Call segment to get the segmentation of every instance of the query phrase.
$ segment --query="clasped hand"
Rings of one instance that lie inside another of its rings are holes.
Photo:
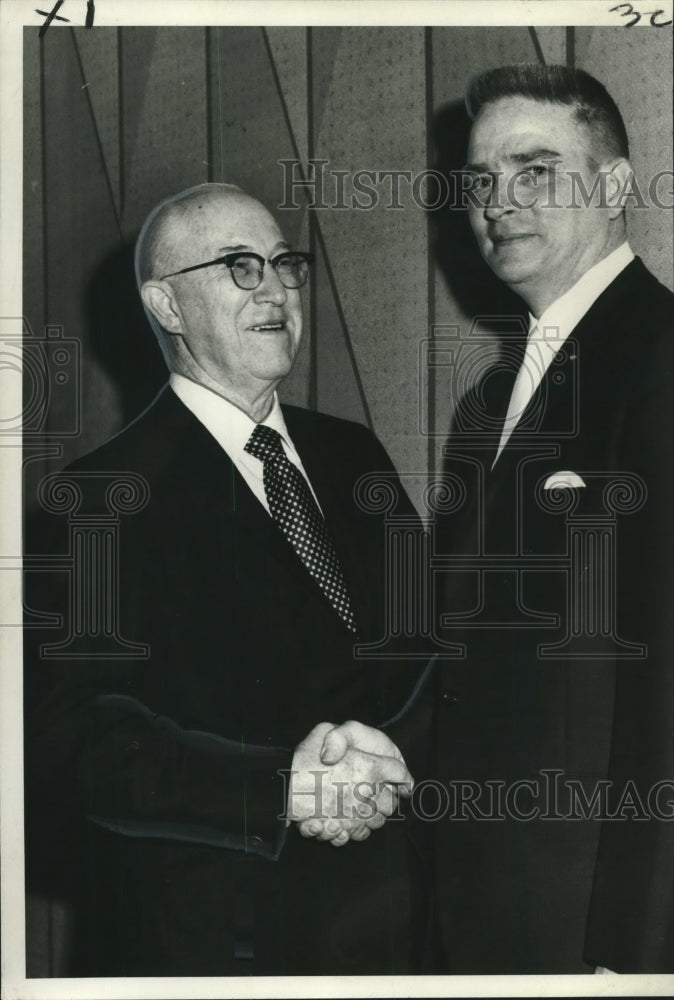
[[[287,819],[298,823],[301,835],[329,842],[334,846],[342,846],[350,840],[362,841],[368,838],[373,830],[380,828],[396,811],[399,797],[409,797],[412,793],[413,779],[398,748],[384,733],[355,721],[349,721],[337,727],[330,723],[319,723],[296,748],[293,759],[288,804]]]

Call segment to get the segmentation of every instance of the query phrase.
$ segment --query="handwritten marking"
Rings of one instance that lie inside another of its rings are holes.
[[[68,18],[56,15],[54,15],[52,11],[51,15],[47,12],[39,9],[35,9],[35,13],[45,17],[50,17],[50,16],[54,19],[61,21],[70,23]]]
[[[631,17],[635,18],[624,25],[627,28],[631,28],[640,22],[643,17],[650,17],[650,24],[654,27],[664,27],[672,24],[672,20],[662,22],[655,20],[660,16],[666,15],[664,9],[659,9],[652,11],[645,11],[641,12],[635,9],[631,3],[627,2],[623,2],[610,8],[608,12],[616,12],[620,11],[620,17],[625,18]]]
[[[61,16],[57,13],[62,6],[65,0],[58,0],[50,13],[37,9],[34,11],[40,15],[46,17],[46,20],[39,32],[39,37],[42,38],[48,29],[53,20],[71,23],[68,18]],[[87,0],[87,8],[85,22],[85,28],[90,29],[94,26],[95,6],[94,0]]]
[[[64,17],[57,17],[57,13],[63,4],[65,0],[58,0],[51,12],[46,15],[47,19],[41,28],[39,33],[39,37],[42,38],[48,29],[53,20],[56,19],[62,21],[68,21],[68,19]],[[35,11],[44,16],[45,12],[43,11]]]

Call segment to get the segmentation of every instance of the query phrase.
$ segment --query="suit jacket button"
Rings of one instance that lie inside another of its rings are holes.
[[[263,840],[258,836],[253,836],[249,838],[249,847],[257,849],[261,848],[263,845]]]
[[[456,693],[444,691],[441,696],[441,703],[446,706],[452,705],[457,703],[459,699]]]

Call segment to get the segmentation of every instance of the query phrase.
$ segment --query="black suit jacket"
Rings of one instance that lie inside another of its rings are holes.
[[[491,371],[459,412],[445,468],[463,480],[468,498],[462,510],[438,527],[436,549],[475,558],[447,572],[438,612],[449,616],[442,637],[466,643],[466,659],[444,664],[437,689],[436,775],[442,780],[473,779],[483,792],[478,808],[493,819],[475,818],[465,806],[436,824],[440,923],[447,968],[455,972],[516,973],[583,972],[598,964],[622,972],[671,972],[674,968],[674,826],[663,817],[670,812],[674,772],[674,675],[672,667],[672,502],[673,496],[671,294],[635,259],[588,310],[552,365],[495,466],[491,471],[514,377]],[[586,797],[612,781],[607,811],[615,820],[586,819],[566,783],[582,787]],[[548,476],[562,471],[579,473],[587,486],[555,495],[541,491]],[[583,637],[567,642],[574,600],[584,609]],[[511,800],[499,807],[491,780],[511,789]],[[571,524],[582,531],[594,526],[595,541],[574,542]],[[576,544],[577,578],[569,570],[571,551]]]
[[[125,641],[149,646],[146,657],[110,657],[107,635],[99,635],[102,657],[35,656],[35,644],[61,637],[40,633],[29,641],[27,760],[31,801],[29,812],[29,873],[62,872],[61,886],[79,914],[70,969],[77,975],[409,972],[413,915],[404,824],[393,822],[369,841],[341,850],[303,838],[283,821],[287,790],[281,770],[290,768],[294,748],[318,722],[356,719],[375,726],[396,713],[409,695],[413,679],[404,667],[355,657],[353,637],[222,449],[168,387],[132,425],[66,472],[85,493],[80,511],[100,512],[112,476],[134,473],[146,484],[149,498],[143,509],[122,519],[119,532],[119,594],[110,579],[111,601],[119,600],[119,632]],[[360,509],[354,498],[354,485],[365,472],[396,473],[375,437],[362,426],[287,406],[285,419],[329,526],[355,610],[361,642],[380,640],[383,633],[384,520]],[[66,633],[73,601],[53,593],[54,573],[35,580],[37,606],[65,611]],[[68,550],[64,519],[52,514],[44,535],[32,544],[55,554]],[[400,486],[400,509],[413,511]]]

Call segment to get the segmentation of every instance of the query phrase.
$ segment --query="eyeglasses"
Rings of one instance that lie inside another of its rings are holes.
[[[229,269],[232,279],[239,288],[246,290],[256,289],[262,282],[264,266],[267,262],[272,266],[282,284],[289,289],[301,288],[306,283],[309,273],[309,267],[315,255],[305,252],[292,251],[280,253],[267,261],[259,254],[252,252],[233,252],[206,262],[188,267],[164,276],[159,280],[213,266],[222,265]]]

